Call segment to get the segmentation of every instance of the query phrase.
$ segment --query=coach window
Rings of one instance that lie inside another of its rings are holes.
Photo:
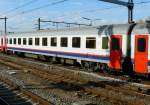
[[[62,37],[61,40],[61,47],[67,47],[68,45],[67,46],[68,42],[68,38],[66,37]]]
[[[108,44],[109,38],[107,37],[102,37],[102,49],[108,49]]]
[[[9,44],[12,44],[12,38],[9,39]]]
[[[52,37],[51,40],[51,46],[57,46],[57,38],[56,37]]]
[[[146,42],[145,38],[139,38],[138,41],[138,51],[141,52],[145,52],[146,48]]]
[[[47,46],[47,38],[42,38],[42,46]]]
[[[40,39],[39,38],[35,38],[35,44],[37,47],[40,43]]]
[[[26,43],[26,38],[23,38],[23,45],[26,45],[27,41]]]
[[[86,40],[86,48],[88,48],[95,49],[96,47],[96,38],[94,37],[87,37]]]
[[[27,44],[32,45],[33,41],[32,42],[32,38],[29,38],[29,43]]]
[[[21,45],[21,38],[18,38],[18,45]]]
[[[1,44],[3,44],[3,38],[1,38]]]
[[[13,44],[16,44],[16,38],[13,39]]]
[[[8,45],[8,39],[7,37],[6,42]]]
[[[72,47],[79,48],[80,48],[80,37],[73,37],[72,40]]]

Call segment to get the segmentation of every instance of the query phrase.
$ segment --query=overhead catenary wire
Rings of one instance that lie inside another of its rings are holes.
[[[42,8],[45,8],[49,6],[56,5],[62,3],[66,1],[70,1],[68,0],[62,0],[54,2],[44,5],[34,8],[24,11],[12,16],[9,16],[12,18],[9,18],[9,20],[17,16],[28,13],[38,10]],[[9,12],[9,14],[12,10],[16,10],[22,8],[24,6],[26,6],[36,1],[34,0],[31,1],[26,3],[13,9],[7,12]]]
[[[44,5],[30,9],[23,11],[11,17],[12,18],[16,17],[17,16],[22,15],[33,12],[34,11],[44,8],[48,7],[52,5],[56,5],[62,3],[66,1],[69,1],[67,0],[62,0],[55,2]],[[115,6],[111,7],[108,7],[100,9],[95,9],[94,11],[94,9],[82,11],[80,12],[82,13],[86,12],[86,13],[90,12],[89,13],[93,12],[91,13],[96,12],[98,12],[106,10],[111,10],[112,9],[122,7],[120,6]],[[135,5],[146,4],[150,3],[150,1],[143,1],[139,2],[136,2]],[[68,16],[68,14],[66,15],[62,15],[58,17],[55,18],[57,18],[61,17]]]
[[[63,3],[63,2],[70,1],[68,0],[59,0],[61,1],[57,1],[52,3],[47,4],[37,7],[30,9],[26,10],[15,15],[11,16],[11,18],[15,17],[19,15],[26,14],[37,10],[51,6]]]
[[[2,14],[6,14],[5,15],[13,12],[21,8],[23,8],[38,1],[40,0],[30,0],[30,1],[16,7],[9,10]]]
[[[13,18],[17,16],[22,15],[33,12],[34,11],[44,8],[48,7],[52,5],[56,5],[62,3],[66,1],[70,1],[68,0],[62,0],[60,1],[59,1],[48,4],[37,7],[23,11],[15,15],[11,16],[11,18]],[[81,11],[82,13],[87,12],[94,12],[99,11],[108,10],[121,7],[122,6],[115,6],[111,7],[107,7],[102,9],[90,10]],[[135,3],[135,5],[145,4],[150,3],[150,1],[143,1]],[[64,16],[64,15],[63,14],[63,16]]]
[[[23,11],[15,15],[11,16],[11,18],[13,18],[17,16],[22,15],[33,12],[34,11],[44,8],[48,7],[52,5],[56,5],[62,3],[66,1],[70,1],[68,0],[61,0],[59,1],[58,1],[44,5],[30,9]],[[116,6],[114,7],[107,7],[103,9],[90,10],[82,11],[82,13],[85,12],[89,12],[87,11],[91,12],[94,12],[100,10],[98,11],[109,10],[115,8],[122,7],[120,6]],[[135,3],[135,5],[144,4],[150,3],[150,1],[141,1],[143,2],[139,2]]]
[[[98,9],[93,9],[81,11],[80,13],[88,13],[88,12],[90,13],[93,12],[91,13],[95,12],[99,12],[103,11],[108,10],[119,8],[122,6],[111,6],[113,7],[109,7]],[[144,1],[135,3],[135,5],[146,4],[150,3],[150,0],[148,1]],[[63,14],[62,16],[64,16]]]
[[[150,0],[148,1],[143,1],[135,3],[136,4],[145,4],[150,3]]]

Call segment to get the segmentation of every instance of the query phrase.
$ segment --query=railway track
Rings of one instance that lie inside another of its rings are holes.
[[[2,99],[3,103],[4,101],[6,105],[53,105],[53,104],[40,97],[28,90],[18,85],[14,82],[6,77],[5,77],[1,75],[0,78],[1,83],[0,84],[0,99]]]
[[[49,102],[41,97],[33,93],[22,86],[11,80],[12,79],[7,78],[7,76],[0,75],[0,102],[1,102],[0,104],[9,105],[54,105],[50,102]],[[5,72],[6,69],[4,66],[4,68],[0,66],[0,70],[1,72],[3,68]],[[8,68],[10,67],[9,65]],[[19,79],[18,81],[20,81]]]
[[[14,89],[12,89],[9,87],[8,86],[8,85],[1,83],[0,84],[0,103],[3,105],[33,105],[33,104],[37,105],[34,103],[26,97],[24,96],[23,95],[23,94],[19,92]]]
[[[15,56],[12,55],[8,57],[8,55],[6,56],[5,54],[6,59],[5,57],[5,61],[7,58],[8,63],[10,58],[12,58],[10,59],[16,58],[20,60],[21,60],[19,63],[18,61],[18,64],[22,64],[22,65],[30,67],[34,69],[39,69],[43,70],[41,69],[48,70],[53,69],[54,66],[54,69],[68,70],[75,71],[80,71],[78,72],[82,71],[80,72],[85,71],[79,67],[67,65],[67,67],[65,64],[65,66],[61,64],[46,62],[40,61],[35,59],[29,58],[23,58],[23,63],[22,61],[22,58]],[[116,77],[116,75],[112,75],[105,73],[95,72],[97,73],[90,74],[94,75],[101,77],[101,76],[103,77],[99,79],[101,79],[106,78],[104,79],[111,80],[119,81],[122,80],[120,81],[129,82],[127,83],[131,82],[134,85],[143,87],[147,87],[150,88],[150,80],[145,79],[141,78],[137,79],[139,78],[133,78],[133,79],[126,75],[119,74],[118,76],[118,73]],[[28,61],[30,62],[26,62],[26,60]],[[2,55],[0,55],[0,56],[4,56]],[[35,68],[34,66],[35,64]],[[12,56],[14,57],[11,57]],[[24,63],[26,64],[23,64]],[[85,73],[86,75],[86,72]],[[87,73],[88,75],[88,72]]]
[[[63,68],[57,67],[57,69],[59,68],[59,70],[57,70],[56,71],[56,67],[52,66],[42,66],[41,64],[41,68],[39,65],[33,67],[32,64],[28,65],[20,63],[22,62],[21,59],[19,63],[13,63],[15,62],[15,58],[11,61],[7,59],[3,59],[3,61],[0,61],[2,63],[6,65],[8,65],[16,69],[21,70],[27,70],[29,71],[25,71],[33,75],[37,75],[35,76],[43,79],[43,81],[51,82],[49,83],[51,84],[43,86],[39,85],[25,85],[26,89],[46,89],[48,90],[53,87],[55,88],[59,88],[61,89],[74,91],[76,92],[76,96],[80,97],[80,95],[84,95],[89,96],[95,100],[108,101],[114,105],[119,104],[121,105],[123,103],[127,105],[139,105],[139,103],[142,105],[149,102],[150,101],[144,101],[150,99],[149,95],[145,94],[144,94],[143,90],[139,90],[139,88],[138,87],[129,85],[127,82],[116,81],[114,80],[112,81],[104,80],[96,82],[97,80],[93,79],[95,80],[90,79],[87,77],[82,78],[83,76],[77,72],[71,73],[68,71],[63,70],[66,68]],[[143,99],[145,100],[140,100]],[[134,100],[134,104],[133,102]]]

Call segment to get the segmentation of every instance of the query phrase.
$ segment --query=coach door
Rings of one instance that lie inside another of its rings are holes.
[[[1,46],[3,46],[3,38],[1,38]]]
[[[113,35],[111,36],[110,49],[110,67],[111,69],[120,70],[121,69],[121,65],[122,51],[122,36],[120,35]]]
[[[3,50],[3,38],[1,38],[1,50]]]
[[[140,73],[148,73],[148,35],[136,35],[135,38],[135,55],[134,64],[135,62],[134,67],[135,72]]]

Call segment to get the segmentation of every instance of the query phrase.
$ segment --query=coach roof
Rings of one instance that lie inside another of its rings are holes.
[[[99,35],[108,35],[121,34],[126,35],[128,32],[130,25],[128,24],[115,24],[113,25],[108,25],[100,26],[99,31]]]
[[[11,35],[15,36],[26,35],[32,35],[30,34],[35,35],[41,34],[44,35],[105,35],[120,34],[127,34],[128,28],[129,28],[129,24],[119,24],[115,25],[106,25],[91,27],[82,27],[78,28],[80,27],[70,28],[58,29],[58,30],[56,29],[42,30],[30,32],[24,32],[16,33],[8,34],[8,36],[10,35],[11,37]]]
[[[150,34],[150,23],[145,23],[141,24],[137,24],[134,28],[132,32],[133,35],[138,34]]]

